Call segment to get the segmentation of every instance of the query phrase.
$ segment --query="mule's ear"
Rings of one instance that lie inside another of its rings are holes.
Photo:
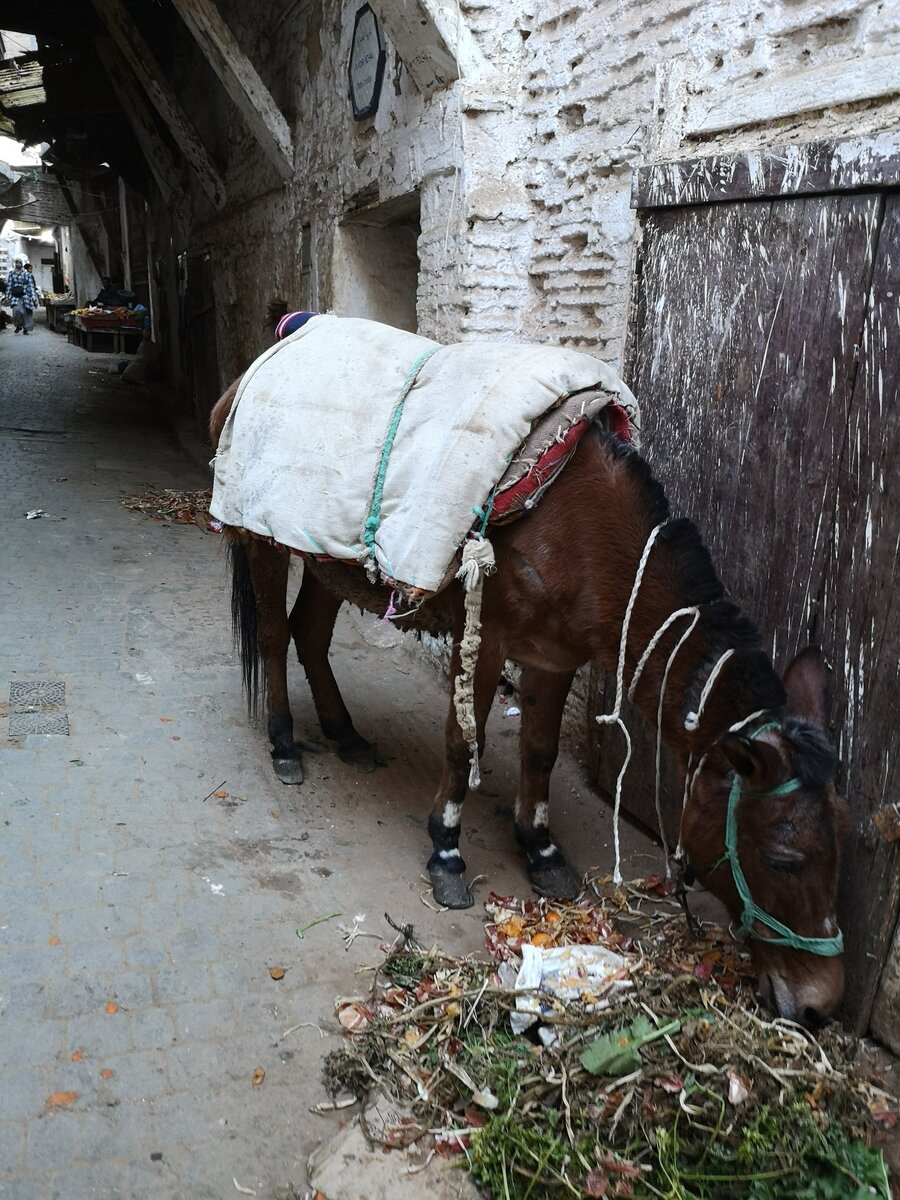
[[[829,671],[818,648],[809,646],[796,656],[786,669],[783,680],[787,696],[787,713],[791,716],[802,719],[822,729],[828,728],[829,704]]]
[[[781,768],[778,752],[766,742],[752,740],[738,734],[728,734],[722,740],[721,747],[726,757],[736,772],[752,791],[765,792],[776,784]]]

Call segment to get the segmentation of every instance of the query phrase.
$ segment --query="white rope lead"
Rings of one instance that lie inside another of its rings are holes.
[[[624,689],[624,674],[629,625],[651,550],[659,533],[664,526],[665,521],[655,527],[649,535],[636,570],[635,578],[623,620],[616,676],[616,694],[613,711],[607,714],[596,715],[597,724],[616,724],[621,728],[626,740],[626,756],[617,778],[613,813],[614,831],[614,853],[615,859],[613,879],[616,884],[622,883],[619,820],[623,780],[631,755],[631,739],[621,715]]]
[[[733,647],[722,654],[707,679],[701,694],[697,711],[688,713],[684,723],[685,728],[689,733],[697,730],[707,699],[718,676],[727,661],[736,653]]]
[[[655,808],[665,861],[665,876],[668,881],[671,877],[671,868],[669,846],[666,837],[661,804],[661,755],[663,710],[669,673],[677,654],[693,632],[700,618],[700,608],[694,607],[692,620],[677,642],[668,658],[661,683],[657,714],[656,750],[655,757]],[[685,615],[691,610],[680,610],[681,615]]]
[[[609,713],[595,716],[598,724],[617,724],[623,732],[626,742],[626,754],[616,780],[613,815],[614,855],[613,881],[621,884],[620,814],[624,776],[630,761],[632,750],[631,738],[621,715],[624,692],[624,676],[630,623],[651,551],[666,522],[662,522],[650,532],[639,562],[623,621],[616,672],[616,692],[613,710]],[[639,659],[627,692],[629,702],[633,699],[638,682],[649,659],[672,624],[680,618],[690,616],[691,620],[668,656],[661,683],[657,711],[657,730],[655,764],[655,809],[666,862],[666,879],[671,877],[670,857],[663,824],[661,805],[661,753],[663,710],[669,673],[678,654],[697,626],[701,615],[699,606],[689,606],[672,612],[656,631]],[[730,648],[720,656],[707,678],[701,693],[696,712],[688,712],[684,722],[684,729],[690,733],[697,731],[708,699],[719,676],[736,649]],[[683,795],[682,818],[695,782],[706,762],[705,754],[692,774],[690,757],[688,762]],[[762,709],[731,725],[728,732],[737,732],[762,714]],[[680,822],[676,857],[683,857],[683,851]]]
[[[617,667],[616,684],[616,695],[613,712],[597,716],[596,721],[602,724],[613,723],[619,720],[622,705],[624,685],[624,670],[629,626],[632,613],[643,577],[647,562],[655,540],[665,523],[655,527],[650,533],[637,568],[635,579],[623,619]]]
[[[662,681],[657,712],[657,730],[656,741],[654,806],[665,857],[667,881],[671,876],[671,868],[668,843],[666,838],[661,805],[661,766],[662,716],[669,671],[678,653],[693,631],[700,618],[700,611],[698,606],[690,606],[675,611],[670,615],[652,638],[638,663],[628,691],[629,702],[633,700],[637,684],[647,662],[664,634],[675,621],[686,616],[691,616],[692,620],[676,644],[667,661]]]

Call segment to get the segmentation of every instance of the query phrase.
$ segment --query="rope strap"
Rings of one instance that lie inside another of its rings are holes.
[[[364,523],[362,538],[364,547],[360,554],[360,560],[366,568],[370,582],[377,582],[377,562],[375,554],[375,539],[379,527],[384,486],[388,463],[407,397],[424,365],[441,347],[433,346],[423,353],[410,367],[404,380],[399,395],[392,411],[383,442],[373,488],[373,492],[368,514]]]

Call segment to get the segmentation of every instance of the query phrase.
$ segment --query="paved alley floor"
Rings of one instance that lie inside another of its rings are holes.
[[[191,525],[167,525],[122,507],[121,498],[147,488],[207,487],[209,477],[182,454],[156,416],[157,399],[119,381],[112,356],[86,354],[39,324],[30,338],[0,333],[0,547],[0,1196],[5,1200],[79,1200],[84,1197],[224,1199],[250,1189],[259,1197],[305,1196],[307,1155],[338,1123],[309,1109],[328,1098],[320,1079],[322,1056],[340,1042],[333,999],[365,992],[370,976],[358,973],[393,936],[383,917],[414,923],[421,942],[476,952],[483,946],[481,902],[490,890],[530,894],[512,834],[517,728],[497,710],[490,729],[485,794],[470,800],[463,818],[463,850],[476,884],[476,907],[464,913],[434,913],[425,904],[426,818],[440,770],[446,701],[439,673],[388,627],[362,617],[341,616],[334,654],[337,675],[360,731],[376,740],[389,766],[360,777],[329,751],[307,757],[307,783],[290,789],[275,781],[263,732],[249,724],[232,645],[222,540]],[[579,868],[611,868],[609,813],[589,791],[575,762],[558,766],[553,787],[556,828]],[[298,736],[318,736],[306,683],[295,664],[292,682]],[[657,851],[626,829],[632,875],[659,870]],[[366,933],[346,949],[338,925],[356,921]],[[56,732],[27,732],[39,718]]]

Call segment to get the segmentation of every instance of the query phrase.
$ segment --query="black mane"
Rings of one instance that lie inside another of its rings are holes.
[[[726,598],[726,592],[696,525],[687,518],[671,518],[669,503],[662,486],[647,463],[633,447],[595,422],[593,428],[607,453],[626,462],[630,474],[637,482],[645,498],[654,526],[667,522],[657,537],[657,545],[666,545],[671,551],[671,560],[680,591],[676,607],[698,606],[702,609],[699,627],[707,639],[707,658],[703,668],[698,671],[688,702],[690,708],[696,709],[703,683],[717,660],[729,648],[737,652],[728,665],[729,690],[735,702],[746,709],[740,715],[746,715],[757,709],[780,711],[786,702],[784,687],[762,645],[761,637],[755,624],[740,607]]]

